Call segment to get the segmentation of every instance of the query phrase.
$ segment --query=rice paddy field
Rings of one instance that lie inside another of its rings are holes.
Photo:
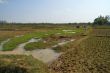
[[[110,34],[109,30],[110,30],[108,27],[110,26],[107,26],[107,29],[99,28],[101,29],[95,28],[93,26],[92,32],[91,30],[90,35],[89,33],[87,37],[86,35],[86,38],[81,41],[80,44],[77,45],[75,49],[71,49],[70,47],[71,50],[67,52],[58,58],[58,60],[53,63],[50,67],[50,69],[56,73],[110,73],[110,39],[109,34]]]
[[[109,29],[110,26],[100,26],[94,27],[87,25],[86,24],[86,28],[84,25],[79,25],[78,29],[76,25],[70,25],[60,24],[62,25],[54,24],[53,25],[47,24],[3,24],[5,25],[0,25],[0,69],[0,73],[110,73],[110,27]]]

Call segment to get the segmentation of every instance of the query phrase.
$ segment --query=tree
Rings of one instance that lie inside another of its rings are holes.
[[[94,20],[94,24],[102,25],[107,24],[109,23],[110,17],[108,16],[103,17],[105,16],[100,16]]]
[[[107,19],[110,24],[110,16],[108,14],[105,18]]]

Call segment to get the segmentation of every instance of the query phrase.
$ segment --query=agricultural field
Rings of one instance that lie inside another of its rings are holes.
[[[93,27],[92,31],[94,31],[89,34],[88,35],[85,39],[82,40],[82,42],[79,42],[81,43],[74,48],[76,49],[72,49],[67,52],[59,57],[58,60],[57,60],[53,63],[52,64],[50,67],[50,69],[56,73],[110,73],[110,40],[109,33],[110,29],[100,29],[100,30],[95,28],[95,30]],[[91,33],[96,35],[94,36],[95,35],[90,35],[92,34]]]
[[[47,25],[36,25],[32,24],[24,25],[10,25],[6,24],[8,25],[2,25],[0,28],[0,34],[1,32],[0,39],[1,39],[0,42],[1,43],[0,48],[0,72],[2,73],[6,72],[4,73],[110,73],[110,32],[109,26],[97,27],[88,26],[85,28],[82,26],[78,27],[71,25]]]
[[[110,73],[110,13],[109,15],[110,9],[110,0],[0,0],[0,73]]]
[[[85,30],[81,29],[77,29],[73,27],[73,28],[69,26],[68,25],[69,29],[67,27],[63,27],[59,28],[60,27],[56,28],[54,26],[54,29],[50,27],[51,28],[47,27],[48,28],[44,27],[46,28],[41,28],[41,25],[38,29],[38,26],[37,29],[31,29],[33,28],[29,29],[32,31],[28,32],[29,30],[28,28],[27,31],[25,33],[27,32],[27,34],[23,34],[22,32],[24,31],[21,31],[21,32],[23,36],[20,36],[20,38],[18,33],[18,35],[14,34],[19,37],[14,37],[10,39],[11,40],[7,42],[3,45],[3,49],[4,51],[9,50],[7,51],[12,50],[17,47],[17,45],[21,44],[22,43],[26,42],[32,38],[43,38],[47,37],[51,35],[55,35],[68,36],[74,36],[72,35],[77,34]],[[19,31],[15,32],[17,31],[13,31],[13,33],[17,33]],[[23,28],[26,30],[26,27]],[[2,37],[1,38],[2,40]]]

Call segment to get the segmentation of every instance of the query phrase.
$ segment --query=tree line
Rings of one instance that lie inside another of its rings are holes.
[[[110,24],[110,16],[100,16],[96,18],[95,19],[93,23],[95,25],[106,25]]]
[[[95,18],[93,23],[92,24],[95,25],[108,25],[109,24],[110,26],[110,16],[106,15],[108,16],[100,16],[102,15],[98,16],[99,17]],[[0,24],[23,24],[21,23],[8,23],[7,21],[1,20],[0,19]],[[70,24],[72,25],[75,24],[73,25],[78,24],[90,24],[92,23],[62,23],[63,24]],[[41,25],[48,24],[54,24],[52,23],[25,23],[28,24],[41,24],[39,25],[43,24]],[[59,23],[54,23],[57,25]],[[61,23],[60,23],[60,24],[61,24]]]

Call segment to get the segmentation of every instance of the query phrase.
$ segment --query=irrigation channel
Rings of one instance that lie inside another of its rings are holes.
[[[54,45],[50,48],[43,49],[39,49],[31,51],[26,51],[24,48],[25,45],[31,42],[37,42],[43,39],[35,39],[33,38],[31,39],[27,42],[23,43],[17,46],[19,47],[16,48],[12,51],[2,51],[3,47],[2,48],[3,44],[4,44],[10,40],[11,39],[7,39],[7,40],[2,42],[0,46],[0,51],[1,49],[0,54],[4,54],[9,55],[7,54],[21,55],[31,55],[35,58],[47,64],[50,64],[51,63],[59,57],[62,53],[58,53],[53,50],[52,48],[57,47],[57,46],[66,44],[75,40],[76,39],[72,39],[68,41],[62,41],[59,43],[55,45]]]

